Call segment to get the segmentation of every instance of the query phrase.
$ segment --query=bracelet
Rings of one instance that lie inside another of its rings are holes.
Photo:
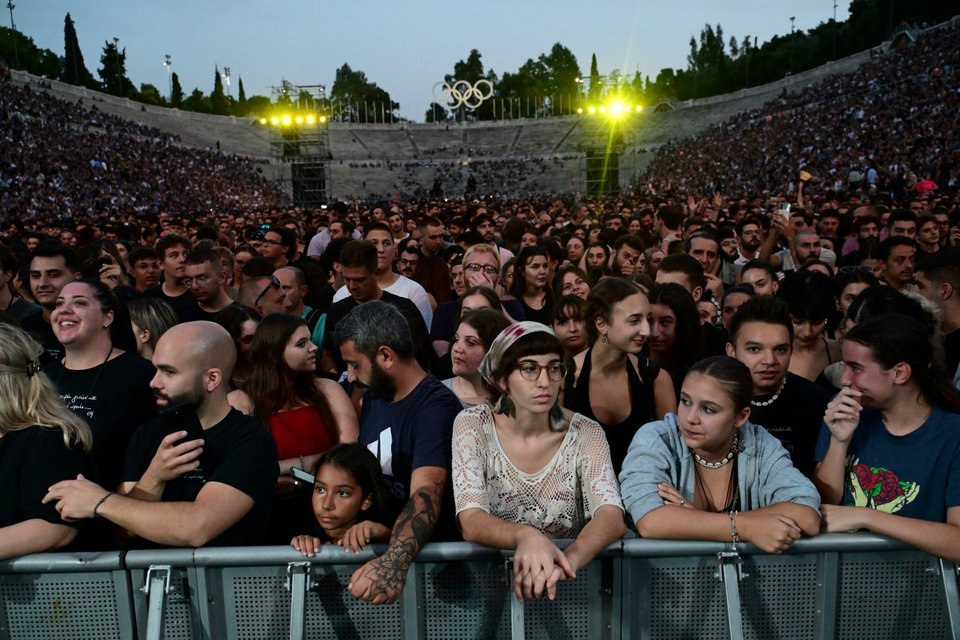
[[[106,494],[97,502],[92,511],[93,517],[98,517],[98,510],[103,503],[110,497],[116,493],[111,491]]]
[[[732,510],[728,512],[731,525],[731,545],[735,547],[740,541],[739,535],[735,518],[735,512]]]
[[[306,471],[305,461],[303,455],[299,455],[300,466],[301,470]]]

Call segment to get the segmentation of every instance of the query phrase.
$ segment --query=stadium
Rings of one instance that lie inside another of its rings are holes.
[[[158,236],[187,236],[199,255],[199,244],[251,255],[235,274],[258,284],[250,295],[237,280],[230,296],[259,312],[264,296],[284,290],[275,273],[297,264],[312,293],[354,266],[309,249],[318,235],[341,252],[331,228],[339,222],[345,241],[367,225],[391,235],[388,217],[403,218],[395,261],[416,235],[419,260],[440,259],[445,291],[430,290],[431,271],[409,274],[432,298],[434,324],[450,301],[448,351],[470,292],[467,261],[472,245],[493,244],[498,276],[502,248],[526,259],[532,247],[558,270],[574,267],[596,288],[605,279],[628,280],[652,300],[664,283],[640,264],[694,252],[693,239],[735,240],[731,255],[699,267],[699,295],[717,284],[720,293],[690,300],[708,304],[705,322],[736,343],[735,331],[721,320],[727,297],[744,289],[736,270],[778,256],[777,271],[822,271],[798,292],[783,275],[779,297],[790,304],[790,340],[819,322],[828,361],[809,378],[820,385],[835,371],[847,317],[839,311],[843,276],[869,273],[873,288],[910,290],[915,295],[864,300],[859,323],[884,322],[900,303],[921,307],[918,280],[950,287],[960,261],[960,16],[938,25],[904,25],[878,46],[770,83],[710,97],[640,103],[585,99],[571,115],[505,118],[481,121],[358,123],[338,121],[329,109],[280,107],[254,116],[217,116],[151,105],[5,67],[0,82],[0,199],[5,285],[14,294],[3,317],[30,294],[41,308],[33,250],[47,242],[81,249],[105,241],[153,251]],[[868,638],[960,638],[960,554],[956,541],[960,447],[947,458],[939,442],[926,449],[929,467],[951,460],[934,530],[916,526],[928,540],[858,525],[790,541],[773,553],[738,532],[734,508],[716,510],[724,519],[723,539],[638,537],[635,531],[598,550],[572,580],[560,580],[556,599],[522,597],[512,561],[516,550],[467,541],[431,542],[418,551],[393,602],[372,605],[350,594],[355,572],[390,551],[392,537],[354,553],[328,543],[310,558],[288,545],[223,546],[151,544],[126,550],[64,548],[0,559],[0,637],[9,638]],[[956,341],[960,328],[956,294],[949,303],[927,305],[931,371],[957,385]],[[90,252],[84,277],[103,280],[122,267],[111,289],[124,304],[140,297],[134,265]],[[896,221],[914,221],[916,263],[899,288],[888,260]],[[570,239],[579,237],[582,250],[606,244],[600,267],[568,256]],[[358,383],[357,364],[321,372],[327,337],[316,355],[317,375]],[[628,270],[618,257],[630,224],[644,246]],[[843,475],[866,473],[879,483],[870,503],[882,512],[880,477],[890,469],[850,464]],[[741,232],[752,222],[771,242],[749,255]],[[648,341],[644,354],[681,380],[692,364],[657,358]],[[430,229],[440,224],[447,236],[438,258],[426,250]],[[927,404],[953,416],[953,395],[940,387]],[[922,230],[940,214],[948,220],[936,239],[924,241]],[[794,238],[819,233],[815,257],[803,254]],[[104,523],[111,518],[110,491],[91,510]],[[821,317],[808,309],[826,289],[831,309]],[[496,239],[479,237],[479,224],[488,217],[497,225]],[[857,234],[870,221],[883,230],[883,242]],[[288,260],[258,249],[272,243],[290,248]],[[557,553],[578,548],[578,540],[556,540]],[[67,363],[76,342],[64,339],[59,353]],[[788,379],[781,376],[779,390],[753,410],[776,402]],[[336,304],[332,289],[322,311],[330,318]],[[536,384],[551,372],[536,361]],[[726,462],[703,463],[690,446],[698,465],[715,470]],[[841,223],[829,232],[821,223],[831,215]],[[375,379],[347,390],[362,395]],[[434,362],[428,370],[461,375]],[[344,300],[356,293],[342,278]],[[716,354],[701,340],[699,356]],[[0,377],[15,365],[0,360]],[[182,324],[207,317],[179,315]],[[523,289],[513,302],[528,307]]]

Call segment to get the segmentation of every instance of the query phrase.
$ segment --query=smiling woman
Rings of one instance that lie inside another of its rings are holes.
[[[46,366],[44,370],[54,382],[66,406],[89,424],[93,434],[93,454],[106,487],[119,484],[126,446],[135,428],[155,415],[156,407],[149,384],[154,374],[152,364],[125,347],[133,345],[133,331],[126,309],[100,280],[77,280],[64,285],[56,299],[51,318],[54,333],[65,349],[65,357]]]

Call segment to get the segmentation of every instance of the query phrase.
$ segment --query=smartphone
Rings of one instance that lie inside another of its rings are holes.
[[[315,483],[315,476],[304,470],[293,465],[290,469],[291,474],[295,480],[300,481],[312,485]]]
[[[784,202],[779,204],[778,210],[780,214],[784,219],[784,221],[789,222],[790,216],[791,206],[788,202]]]
[[[200,423],[195,408],[191,405],[186,403],[182,403],[165,408],[159,413],[168,434],[180,431],[187,431],[187,435],[173,446],[186,442],[203,438],[203,429]]]

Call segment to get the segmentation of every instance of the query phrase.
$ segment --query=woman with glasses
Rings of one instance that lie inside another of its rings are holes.
[[[520,600],[546,596],[553,600],[559,581],[575,578],[578,570],[625,533],[623,510],[605,436],[596,422],[563,409],[558,401],[565,370],[562,345],[552,330],[541,324],[527,321],[508,326],[494,341],[479,368],[493,405],[482,403],[460,413],[454,423],[452,469],[457,518],[465,540],[514,551],[514,591]],[[575,541],[561,551],[552,540],[571,537]]]

